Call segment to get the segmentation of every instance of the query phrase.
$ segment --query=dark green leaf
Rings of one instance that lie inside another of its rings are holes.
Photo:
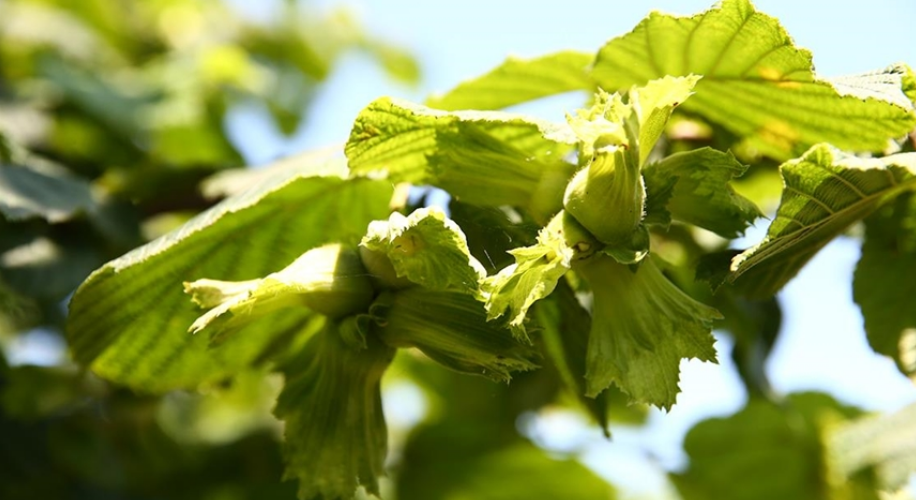
[[[68,63],[58,56],[48,56],[39,59],[39,69],[42,77],[52,82],[63,95],[77,106],[84,113],[105,124],[107,129],[128,139],[139,139],[140,128],[139,109],[142,105],[150,103],[155,99],[149,88],[142,89],[142,94],[138,94],[138,89],[134,89],[134,96],[112,83],[112,74],[93,72],[81,67]]]
[[[90,396],[98,397],[105,393],[105,385],[98,379],[79,372],[74,368],[60,367],[44,367],[27,365],[12,368],[1,377],[5,381],[0,387],[0,405],[6,414],[14,418],[27,421],[47,417],[59,416],[78,407]]]
[[[88,182],[75,176],[59,165],[40,159],[21,150],[13,149],[8,159],[0,161],[0,214],[11,220],[19,220],[35,217],[41,217],[53,223],[69,220],[78,213],[90,211],[95,205]]]
[[[0,273],[9,286],[18,292],[32,297],[55,300],[60,300],[73,291],[103,260],[88,243],[77,238],[59,242],[43,236],[36,235],[28,241],[0,253]]]
[[[530,221],[510,221],[510,215],[520,219],[519,215],[510,209],[501,209],[493,207],[481,207],[452,199],[449,205],[450,216],[462,229],[466,235],[470,252],[485,268],[488,274],[494,274],[511,263],[513,259],[508,250],[521,246],[528,246],[534,244],[540,226]]]
[[[549,299],[536,303],[534,311],[546,352],[567,390],[577,397],[609,438],[607,392],[603,392],[594,398],[586,397],[586,356],[591,322],[589,312],[582,307],[566,280],[560,280]]]
[[[902,372],[911,376],[916,375],[916,196],[907,193],[884,206],[865,220],[866,233],[861,256],[855,271],[853,286],[854,298],[861,308],[869,343],[876,352],[889,356],[895,361]]]

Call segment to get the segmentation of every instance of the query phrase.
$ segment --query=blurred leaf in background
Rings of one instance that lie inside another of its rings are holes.
[[[364,31],[345,9],[325,11],[287,1],[272,18],[252,21],[223,1],[156,0],[141,2],[11,0],[0,3],[0,287],[3,299],[0,320],[6,335],[38,325],[59,329],[59,302],[96,267],[144,242],[143,229],[176,215],[180,221],[216,202],[201,195],[199,183],[214,172],[241,167],[245,162],[225,131],[226,114],[237,105],[254,102],[271,110],[278,129],[291,134],[308,116],[308,105],[343,53],[353,50],[367,52],[395,78],[412,84],[419,76],[416,63],[407,52]]]
[[[219,201],[226,193],[204,196],[201,182],[217,172],[243,171],[244,159],[226,129],[227,113],[244,104],[268,108],[277,130],[290,135],[307,120],[314,97],[345,52],[365,52],[395,80],[413,85],[419,78],[419,68],[410,52],[366,32],[346,9],[321,10],[309,4],[286,2],[270,17],[253,20],[222,0],[153,0],[138,2],[99,0],[5,0],[0,3],[0,499],[295,498],[296,483],[283,482],[278,422],[270,413],[280,386],[261,369],[237,371],[232,379],[211,383],[200,392],[171,392],[162,397],[136,394],[84,372],[54,350],[64,347],[60,334],[66,313],[64,301],[92,270],[174,227]],[[36,338],[50,343],[41,354],[19,352]]]

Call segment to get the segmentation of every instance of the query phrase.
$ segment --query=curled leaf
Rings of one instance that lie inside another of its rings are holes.
[[[366,264],[372,272],[379,271],[378,278],[390,288],[403,288],[405,279],[433,290],[453,290],[473,295],[477,293],[479,280],[486,275],[484,268],[470,253],[465,236],[460,227],[436,207],[418,209],[406,217],[396,212],[386,221],[374,221],[369,226],[368,233],[361,242],[361,247],[377,255],[364,253]],[[390,276],[390,270],[386,269],[383,255],[389,262],[396,276]]]
[[[548,296],[554,289],[559,279],[571,268],[573,260],[590,255],[598,249],[599,243],[567,212],[561,210],[539,234],[535,245],[511,250],[516,262],[483,281],[482,286],[486,301],[486,308],[489,319],[494,319],[509,311],[509,326],[517,337],[528,338],[524,322],[529,308],[538,300]]]

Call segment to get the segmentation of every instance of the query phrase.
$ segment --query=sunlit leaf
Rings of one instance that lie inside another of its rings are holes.
[[[294,176],[333,175],[344,177],[348,175],[348,170],[346,164],[333,158],[339,151],[328,149],[321,149],[287,157],[272,162],[268,165],[255,168],[233,169],[227,169],[212,175],[202,182],[200,188],[203,195],[209,199],[217,199],[242,193],[253,186],[276,179],[281,179]]]
[[[426,100],[426,104],[432,107],[445,110],[475,109],[484,110],[496,110],[524,102],[552,95],[576,90],[591,91],[595,86],[587,69],[594,59],[594,55],[573,51],[563,51],[532,59],[508,58],[501,64],[486,74],[474,79],[468,80],[442,95],[435,95]]]
[[[222,337],[274,311],[290,308],[305,308],[334,319],[366,311],[371,303],[375,290],[356,248],[338,243],[332,243],[308,250],[283,269],[258,279],[242,281],[225,281],[205,279],[184,283],[185,292],[191,295],[192,300],[203,308],[210,309],[190,326],[189,332],[193,334],[206,330],[211,338]]]
[[[774,294],[800,270],[808,260],[830,241],[853,223],[869,215],[883,202],[916,185],[916,153],[905,153],[879,158],[860,158],[840,152],[826,145],[820,145],[813,148],[800,158],[784,163],[781,168],[784,184],[783,194],[779,209],[762,242],[734,258],[728,280],[734,282],[750,297],[764,297]]]
[[[694,300],[679,289],[662,274],[651,257],[643,260],[635,271],[602,254],[576,263],[575,270],[588,284],[594,295],[591,329],[587,354],[586,395],[594,398],[613,383],[636,401],[671,409],[679,392],[679,368],[682,358],[715,362],[716,356],[711,330],[713,321],[722,317],[716,310]]]
[[[591,254],[597,249],[598,243],[570,216],[564,211],[557,215],[538,235],[536,244],[528,247],[515,248],[509,252],[515,257],[516,262],[483,281],[482,286],[486,299],[486,308],[489,319],[494,319],[504,314],[508,314],[508,323],[517,337],[527,338],[525,322],[529,308],[537,301],[549,295],[554,289],[559,279],[570,269],[574,260]]]
[[[478,282],[487,275],[482,265],[470,254],[465,236],[460,227],[452,221],[438,208],[423,208],[415,211],[406,217],[395,211],[387,221],[373,221],[360,245],[372,251],[382,253],[389,258],[398,277],[404,277],[429,289],[442,291],[453,290],[474,295],[478,293]]]
[[[343,330],[356,328],[353,317],[340,324],[329,322],[325,329],[313,336],[300,353],[281,367],[286,379],[284,388],[278,399],[275,414],[285,422],[284,437],[284,454],[287,462],[285,479],[299,479],[299,499],[305,500],[353,498],[359,485],[375,496],[379,496],[378,477],[385,475],[384,465],[387,449],[387,430],[381,404],[380,384],[381,378],[394,356],[395,350],[383,344],[372,335],[367,335],[363,346],[349,344],[345,339],[349,333]]]
[[[391,98],[380,98],[361,111],[355,122],[345,149],[350,168],[357,174],[384,171],[394,182],[435,183],[437,178],[428,159],[431,155],[444,153],[463,146],[461,125],[474,129],[501,144],[503,154],[507,148],[522,154],[522,162],[526,157],[543,158],[547,157],[560,158],[576,143],[576,138],[565,126],[521,115],[489,111],[471,111],[445,112]],[[513,174],[493,169],[487,180],[499,179]],[[439,141],[443,134],[449,140],[445,147]],[[447,190],[449,186],[440,186]]]
[[[334,175],[334,169],[327,177],[294,176],[273,179],[238,196],[232,197],[198,216],[180,228],[109,263],[93,273],[77,291],[70,304],[67,336],[76,359],[106,377],[134,387],[152,390],[191,386],[229,374],[252,361],[274,338],[303,317],[307,310],[287,310],[275,319],[282,322],[272,329],[268,323],[256,333],[239,332],[217,349],[209,350],[206,336],[188,334],[187,329],[200,313],[182,292],[182,282],[203,278],[240,281],[261,277],[283,268],[306,250],[334,240],[356,244],[370,221],[387,216],[391,187],[389,183],[362,179],[346,180]]]
[[[519,149],[505,141],[496,138],[473,125],[458,122],[453,131],[440,131],[437,136],[438,150],[427,157],[433,178],[430,182],[447,191],[456,199],[468,203],[485,206],[511,206],[527,208],[543,223],[562,208],[562,197],[563,187],[575,170],[575,166],[559,157],[552,156],[550,151],[539,157]]]
[[[905,66],[899,66],[865,76],[834,80],[821,80],[814,74],[810,51],[797,47],[776,19],[756,11],[749,0],[725,0],[710,10],[687,18],[653,12],[632,31],[607,43],[598,54],[592,74],[599,85],[607,90],[622,89],[668,75],[702,75],[703,79],[695,86],[696,95],[682,105],[685,111],[698,114],[727,128],[761,153],[783,160],[800,154],[816,143],[828,142],[840,148],[858,151],[883,151],[891,140],[905,135],[916,126],[916,112],[902,89],[912,86],[912,74]]]
[[[692,74],[681,77],[667,76],[647,82],[644,86],[633,87],[628,93],[628,98],[635,115],[635,121],[638,125],[639,166],[643,166],[664,131],[673,110],[693,95],[693,91],[701,77]]]
[[[742,175],[747,168],[737,162],[731,154],[717,151],[709,147],[671,155],[657,163],[647,166],[643,172],[649,199],[657,197],[668,197],[658,213],[647,213],[647,219],[666,221],[669,217],[707,229],[726,237],[735,237],[742,233],[761,213],[751,201],[736,193],[728,182]],[[670,196],[665,192],[671,188]]]
[[[376,57],[386,72],[392,77],[403,83],[412,84],[417,84],[422,76],[420,65],[414,56],[404,48],[393,45],[383,40],[375,38],[367,41],[364,45],[365,49],[371,54]]]

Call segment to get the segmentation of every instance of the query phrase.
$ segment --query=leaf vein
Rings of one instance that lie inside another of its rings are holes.
[[[794,187],[790,186],[786,186],[785,190],[788,192],[794,193],[813,202],[822,208],[826,211],[832,216],[838,212],[823,201],[815,197],[813,194],[802,191]],[[846,207],[841,207],[840,210],[842,210]]]
[[[739,73],[737,79],[747,79],[747,73],[753,69],[764,59],[771,54],[785,47],[790,46],[789,41],[784,41],[783,44],[774,46],[760,54],[758,56],[752,63]],[[783,74],[779,81],[785,80],[785,74]]]
[[[711,68],[706,73],[711,75],[715,75],[715,73],[725,56],[740,32],[745,28],[750,20],[757,13],[751,12],[751,14],[744,19],[741,24],[732,34],[719,53]]]

